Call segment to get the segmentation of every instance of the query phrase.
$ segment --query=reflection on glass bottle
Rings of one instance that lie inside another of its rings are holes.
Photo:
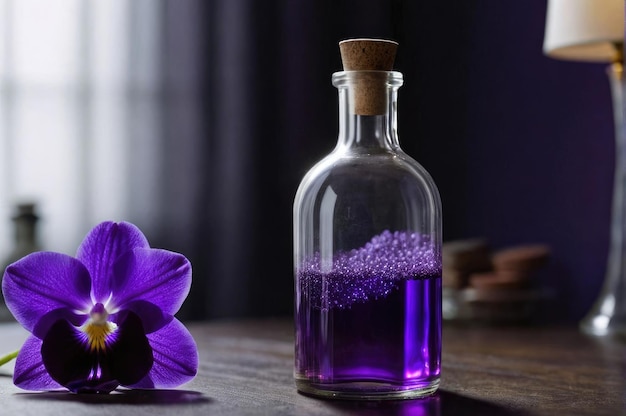
[[[333,74],[333,83],[339,90],[340,129],[338,143],[334,151],[309,171],[301,183],[294,202],[294,246],[296,309],[295,379],[299,391],[325,397],[360,399],[386,399],[422,397],[432,394],[439,386],[441,353],[441,210],[439,193],[430,175],[400,148],[396,128],[397,91],[403,82],[402,75],[374,62],[377,56],[393,59],[396,43],[362,39],[340,43],[345,71]],[[363,66],[346,64],[346,58],[364,62]]]
[[[14,225],[14,247],[7,257],[3,259],[2,274],[7,266],[25,256],[40,249],[37,239],[37,222],[39,218],[35,213],[35,205],[31,203],[27,204],[19,204],[17,207],[17,214],[12,218]],[[0,293],[0,321],[6,321],[12,319],[10,312],[6,308],[3,298]]]

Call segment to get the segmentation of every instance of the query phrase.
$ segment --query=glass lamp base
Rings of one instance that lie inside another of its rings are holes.
[[[626,184],[626,126],[624,116],[624,93],[626,87],[622,63],[616,62],[609,67],[607,72],[611,86],[615,123],[616,154],[612,212],[611,221],[611,238],[606,273],[602,289],[598,298],[590,311],[580,323],[580,330],[589,335],[626,337],[626,264],[624,260],[626,256],[626,195],[624,191]]]
[[[583,333],[594,336],[613,336],[626,338],[626,320],[622,319],[616,319],[616,317],[607,315],[600,313],[595,313],[592,310],[580,323],[580,329]]]
[[[330,399],[359,400],[369,400],[373,401],[382,400],[398,400],[423,398],[432,395],[437,391],[440,382],[439,378],[427,383],[423,382],[418,384],[406,385],[402,385],[380,382],[353,382],[331,383],[314,383],[307,379],[298,379],[296,376],[296,386],[299,391],[304,394]]]

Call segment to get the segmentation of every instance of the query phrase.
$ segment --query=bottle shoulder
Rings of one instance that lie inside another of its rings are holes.
[[[307,196],[312,196],[330,186],[339,189],[350,187],[386,186],[403,188],[409,191],[416,189],[439,201],[440,197],[436,186],[431,176],[421,164],[398,148],[397,150],[372,154],[351,152],[333,152],[313,166],[306,174],[301,182],[296,195],[296,201]]]
[[[300,185],[301,187],[316,181],[324,181],[329,177],[340,176],[364,178],[400,179],[405,181],[413,178],[433,182],[432,177],[421,164],[401,150],[372,154],[356,153],[342,153],[338,154],[333,152],[315,164],[305,175]]]

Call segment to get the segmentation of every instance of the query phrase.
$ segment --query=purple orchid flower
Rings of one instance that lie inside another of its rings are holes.
[[[191,283],[191,264],[182,254],[150,248],[147,239],[137,227],[129,223],[103,222],[90,231],[78,249],[76,258],[54,252],[39,252],[31,254],[7,267],[3,277],[2,288],[7,306],[19,323],[31,333],[18,354],[14,374],[14,385],[27,390],[50,390],[64,387],[73,392],[108,393],[120,386],[132,388],[166,388],[175,387],[192,379],[197,371],[198,362],[197,347],[190,333],[174,316],[181,306],[189,291]]]

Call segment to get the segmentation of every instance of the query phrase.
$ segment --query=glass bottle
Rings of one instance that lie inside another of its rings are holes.
[[[12,250],[2,262],[2,270],[0,276],[0,287],[3,273],[6,267],[12,263],[33,252],[41,250],[37,240],[37,227],[38,217],[35,212],[35,205],[30,203],[17,205],[17,214],[12,218],[14,225],[14,246]],[[0,290],[0,321],[5,321],[14,320],[6,306]]]
[[[308,172],[300,184],[294,201],[295,347],[295,377],[297,389],[305,393],[327,397],[362,399],[387,399],[422,397],[433,393],[439,385],[441,354],[441,206],[437,188],[425,169],[400,149],[396,127],[397,91],[403,82],[402,74],[389,70],[364,70],[360,69],[333,73],[332,82],[339,91],[339,134],[336,148]],[[372,49],[398,46],[388,41],[370,40],[353,40],[356,44],[341,45],[371,55]]]

